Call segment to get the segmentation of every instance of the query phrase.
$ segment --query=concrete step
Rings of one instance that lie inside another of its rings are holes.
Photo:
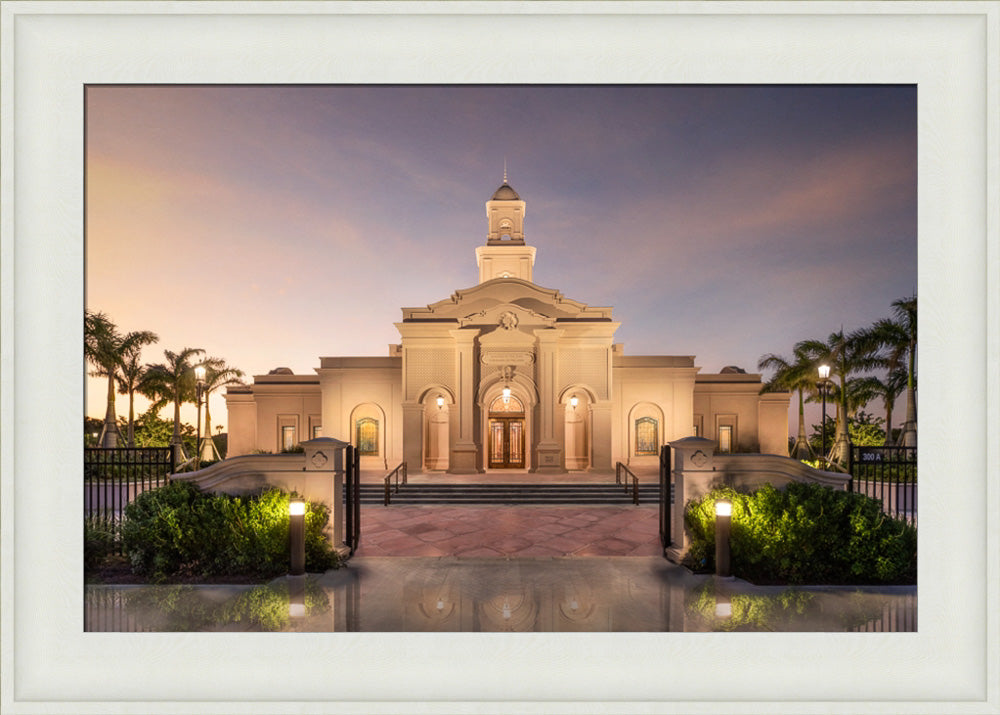
[[[624,486],[611,484],[408,484],[391,494],[391,505],[624,505],[633,503],[631,489],[626,494]],[[362,484],[360,490],[362,504],[384,504],[384,486],[376,484]],[[639,504],[654,504],[658,502],[659,491],[658,484],[639,484]]]

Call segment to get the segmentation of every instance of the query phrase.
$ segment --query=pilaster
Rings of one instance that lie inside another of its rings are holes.
[[[592,448],[592,470],[609,470],[613,469],[612,448],[612,401],[603,401],[591,404],[592,426],[591,440]]]
[[[414,473],[423,471],[423,430],[424,408],[422,404],[412,402],[402,404],[403,418],[403,459],[407,464],[408,471]]]
[[[540,430],[537,450],[536,471],[542,473],[565,473],[564,457],[565,451],[564,446],[565,436],[563,420],[557,418],[556,409],[562,407],[556,394],[557,384],[558,342],[566,330],[546,328],[533,331],[538,341],[538,359],[537,368],[540,408],[539,412]]]
[[[475,441],[474,424],[474,416],[476,407],[475,394],[475,374],[476,370],[475,351],[475,339],[479,334],[479,329],[459,329],[448,331],[455,341],[456,413],[452,418],[450,427],[451,451],[449,462],[449,473],[469,473],[477,471],[477,462],[478,446]]]

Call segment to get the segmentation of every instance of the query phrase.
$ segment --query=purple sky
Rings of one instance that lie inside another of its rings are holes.
[[[427,305],[478,282],[474,248],[486,242],[485,202],[500,183],[506,158],[510,183],[526,202],[525,240],[537,248],[534,282],[594,306],[612,306],[626,354],[693,354],[705,373],[735,364],[752,372],[764,353],[790,354],[795,341],[861,327],[889,314],[891,301],[914,293],[916,285],[917,155],[915,87],[578,86],[122,87],[87,88],[86,306],[109,314],[122,330],[154,330],[161,340],[143,352],[145,362],[162,362],[164,348],[200,347],[251,374],[282,366],[310,375],[322,356],[387,354],[402,307]],[[90,379],[86,414],[102,417],[105,385]],[[212,398],[213,424],[226,424],[222,394]]]

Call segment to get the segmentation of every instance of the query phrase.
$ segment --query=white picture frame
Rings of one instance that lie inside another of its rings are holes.
[[[384,3],[260,2],[4,2],[2,6],[2,194],[0,272],[0,464],[2,708],[4,713],[539,712],[998,712],[998,451],[1000,259],[998,255],[999,3],[930,3],[388,2]],[[917,83],[919,142],[920,450],[922,471],[918,634],[95,634],[82,632],[81,463],[83,252],[83,86],[88,83],[516,83]]]

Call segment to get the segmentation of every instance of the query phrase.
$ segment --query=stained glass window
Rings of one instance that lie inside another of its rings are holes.
[[[356,421],[356,440],[360,456],[377,456],[379,453],[378,436],[378,421],[373,418],[363,418]]]
[[[490,412],[523,413],[524,409],[523,404],[516,398],[512,396],[505,398],[501,396],[495,399],[490,406]]]
[[[732,425],[721,425],[719,428],[719,453],[730,453],[732,450]]]
[[[296,442],[295,437],[295,426],[286,426],[281,427],[282,441],[282,450],[287,451],[291,450],[295,445]]]
[[[636,442],[635,454],[639,456],[654,455],[658,455],[658,421],[651,417],[644,417],[637,420],[635,424]]]

